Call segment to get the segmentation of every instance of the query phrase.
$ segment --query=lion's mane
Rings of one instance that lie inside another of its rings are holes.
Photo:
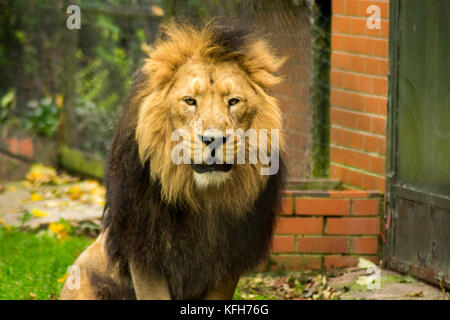
[[[211,24],[199,29],[186,25],[172,24],[165,27],[143,67],[136,77],[130,95],[122,111],[108,157],[105,180],[107,192],[103,223],[106,234],[107,253],[112,263],[117,263],[123,275],[129,277],[129,261],[165,278],[173,299],[197,299],[226,279],[232,279],[255,267],[267,257],[271,242],[276,212],[279,208],[285,168],[280,153],[280,168],[277,174],[260,178],[244,172],[231,182],[236,193],[222,193],[223,199],[212,198],[216,205],[200,207],[195,205],[201,194],[194,194],[191,178],[171,175],[169,166],[174,166],[167,155],[168,143],[170,139],[169,127],[161,105],[177,70],[189,57],[198,56],[210,62],[234,61],[246,72],[258,93],[268,101],[256,122],[259,128],[281,128],[281,116],[275,100],[268,93],[269,88],[281,80],[274,74],[282,63],[272,52],[266,41],[254,36],[243,26],[223,27],[217,24]],[[154,126],[147,126],[145,131],[141,126],[149,121],[150,113]],[[229,197],[239,197],[239,192],[243,198],[237,200]],[[253,170],[249,164],[246,170]]]

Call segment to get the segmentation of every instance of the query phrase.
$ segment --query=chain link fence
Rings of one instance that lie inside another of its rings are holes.
[[[118,113],[129,92],[133,73],[138,69],[145,55],[141,44],[154,42],[160,23],[172,18],[191,21],[197,23],[216,17],[235,19],[252,24],[266,34],[278,53],[289,58],[281,71],[286,80],[274,90],[274,94],[279,100],[284,116],[284,126],[287,137],[288,165],[291,179],[309,178],[312,174],[322,176],[327,175],[328,97],[329,41],[330,4],[318,6],[314,0],[231,0],[226,1],[210,0],[106,0],[50,1],[0,0],[2,30],[0,36],[0,65],[3,75],[0,79],[0,97],[13,94],[15,98],[0,109],[0,123],[20,122],[28,130],[32,130],[77,150],[103,158],[107,153]],[[81,10],[81,30],[68,30],[66,26],[66,11],[68,4],[77,4]]]

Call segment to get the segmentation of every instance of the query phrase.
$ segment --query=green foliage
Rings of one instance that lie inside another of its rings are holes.
[[[33,216],[31,212],[27,210],[26,210],[23,215],[21,219],[22,226],[33,218]]]
[[[29,102],[27,106],[29,110],[26,114],[23,119],[23,124],[25,129],[33,131],[42,136],[51,137],[55,135],[58,129],[59,121],[59,108],[52,102],[51,98],[44,98],[38,102],[34,100]]]
[[[313,119],[312,176],[316,178],[329,176],[329,151],[330,129],[329,100],[330,90],[329,86],[330,68],[331,24],[331,0],[321,2],[317,2],[312,11],[312,30],[313,40],[312,44],[313,50],[313,74],[311,90],[312,95],[311,102],[313,109]]]
[[[14,88],[10,88],[5,95],[2,96],[0,100],[0,125],[5,122],[14,102],[15,98],[15,90]]]
[[[78,255],[91,243],[90,239],[81,236],[73,237],[68,237],[63,240],[59,240],[50,233],[46,231],[34,232],[21,232],[15,229],[9,232],[0,226],[0,300],[5,299],[30,299],[34,296],[35,299],[57,299],[64,283],[58,280],[63,278],[69,266],[72,265]]]
[[[145,54],[141,49],[141,44],[149,41],[141,20],[129,22],[112,16],[100,15],[86,17],[85,24],[89,29],[89,33],[80,34],[82,42],[88,45],[81,45],[76,54],[78,69],[76,76],[76,97],[75,114],[77,122],[78,141],[76,147],[81,150],[91,152],[102,157],[107,153],[117,117],[121,107],[129,93],[132,81],[132,75]]]
[[[76,76],[76,93],[78,100],[78,106],[94,103],[99,108],[110,111],[114,111],[121,104],[128,93],[131,85],[130,76],[132,72],[133,62],[133,57],[128,56],[120,42],[123,36],[123,32],[119,25],[112,18],[102,15],[98,15],[94,21],[90,21],[94,33],[98,36],[98,40],[93,48],[78,51],[76,56],[80,65],[80,69]]]

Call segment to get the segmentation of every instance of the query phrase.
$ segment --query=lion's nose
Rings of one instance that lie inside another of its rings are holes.
[[[222,139],[222,144],[225,144],[230,136],[231,135],[220,137],[216,137],[212,136],[202,135],[199,134],[198,136],[199,140],[203,142],[206,145],[208,145],[215,141],[215,139]]]

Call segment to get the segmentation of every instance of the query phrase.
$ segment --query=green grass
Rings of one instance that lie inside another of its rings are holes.
[[[62,288],[63,284],[57,280],[63,278],[68,267],[73,264],[76,258],[92,241],[92,240],[83,236],[73,236],[60,240],[50,234],[46,231],[37,232],[25,232],[13,229],[8,233],[4,228],[0,227],[0,300],[27,299],[31,299],[32,295],[36,299],[57,299]]]

